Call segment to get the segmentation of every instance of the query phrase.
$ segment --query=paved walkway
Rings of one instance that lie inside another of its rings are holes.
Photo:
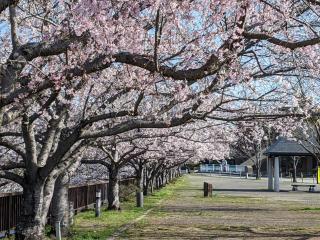
[[[297,192],[292,191],[291,180],[286,178],[280,179],[280,193],[267,191],[268,185],[267,178],[263,178],[259,180],[252,178],[246,179],[244,178],[225,176],[204,174],[203,175],[195,177],[199,180],[208,182],[213,184],[216,193],[227,195],[238,196],[242,196],[261,197],[261,198],[284,201],[295,201],[307,204],[312,204],[317,205],[318,203],[320,208],[320,185],[316,189],[316,193],[309,193],[306,187],[301,188],[301,186]],[[313,179],[304,179],[304,183],[313,183]],[[301,179],[299,177],[298,182],[301,183]],[[195,188],[198,184],[198,181],[196,181]]]
[[[151,212],[142,220],[134,224],[116,239],[260,239],[320,239],[320,193],[296,192],[286,191],[278,193],[265,191],[267,184],[266,180],[241,179],[234,177],[188,175],[183,178],[183,184],[178,184],[174,196],[166,200]],[[204,181],[211,182],[214,188],[214,196],[210,198],[204,198],[202,188]],[[282,190],[290,190],[290,182],[284,180],[281,185]]]

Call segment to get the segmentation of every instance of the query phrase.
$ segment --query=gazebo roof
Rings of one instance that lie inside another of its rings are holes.
[[[268,148],[266,150],[263,154],[270,156],[311,156],[313,155],[311,154],[316,152],[315,148],[308,142],[303,140],[300,144],[296,141],[287,139],[283,137],[279,137],[277,141],[274,143]]]

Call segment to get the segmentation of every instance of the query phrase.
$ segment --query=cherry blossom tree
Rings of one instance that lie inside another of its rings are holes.
[[[130,139],[124,139],[120,137],[118,140],[116,136],[111,139],[102,141],[102,140],[95,142],[96,147],[101,151],[95,151],[96,153],[92,159],[88,159],[85,155],[81,162],[81,163],[86,164],[99,164],[105,166],[108,170],[109,181],[108,188],[108,210],[120,210],[119,185],[120,175],[120,171],[127,165],[130,160],[143,154],[147,152],[149,146],[144,146],[140,143],[137,145],[134,140]],[[92,151],[90,151],[92,156]]]
[[[238,139],[235,146],[238,150],[238,152],[241,151],[247,158],[251,159],[255,168],[256,174],[256,179],[261,179],[261,168],[263,159],[263,155],[268,146],[273,142],[274,138],[273,137],[274,133],[271,128],[270,130],[264,122],[254,121],[250,122],[239,122],[237,125],[238,131],[236,132]]]
[[[1,146],[15,153],[17,161],[2,162],[0,176],[22,184],[24,192],[24,212],[17,229],[17,239],[42,239],[46,216],[56,180],[64,170],[79,163],[88,143],[97,138],[117,135],[139,128],[152,128],[157,129],[174,127],[194,121],[227,121],[246,120],[283,114],[277,110],[279,106],[252,113],[248,103],[269,94],[274,84],[279,88],[280,82],[296,76],[312,81],[319,76],[318,57],[318,17],[319,5],[317,1],[252,0],[236,1],[223,0],[181,1],[162,0],[158,1],[85,1],[47,1],[5,0],[0,3],[1,26],[0,37],[0,67],[1,97],[0,104]],[[22,172],[14,172],[18,167]],[[294,111],[291,116],[298,116]],[[248,96],[247,89],[252,90]],[[262,89],[266,84],[270,87]]]

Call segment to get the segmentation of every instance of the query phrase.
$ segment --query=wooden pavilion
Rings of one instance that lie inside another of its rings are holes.
[[[271,145],[264,153],[267,157],[267,163],[268,185],[268,189],[272,191],[279,192],[280,190],[279,182],[280,172],[280,163],[281,159],[285,160],[285,157],[293,157],[298,156],[311,157],[313,158],[315,154],[319,151],[312,145],[306,141],[299,142],[292,140],[287,139],[283,137],[279,137],[276,142]]]

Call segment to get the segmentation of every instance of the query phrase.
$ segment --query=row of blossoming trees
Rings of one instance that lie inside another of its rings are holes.
[[[132,1],[116,0],[33,0],[1,0],[0,5],[0,78],[1,85],[0,113],[1,178],[16,182],[23,187],[23,213],[16,230],[16,239],[42,239],[49,206],[52,199],[60,196],[65,176],[75,174],[80,164],[100,164],[108,169],[113,186],[109,199],[109,208],[118,208],[117,189],[118,172],[124,165],[131,164],[139,175],[144,167],[149,169],[147,179],[148,184],[154,180],[154,176],[178,165],[190,159],[195,161],[205,157],[222,158],[228,150],[228,143],[234,139],[236,128],[233,123],[238,121],[269,120],[273,123],[280,117],[305,117],[309,112],[297,112],[295,107],[285,111],[280,107],[290,105],[296,98],[297,88],[305,84],[316,88],[319,71],[319,2],[314,0],[289,1],[249,0],[159,0],[155,1],[145,0]]]

